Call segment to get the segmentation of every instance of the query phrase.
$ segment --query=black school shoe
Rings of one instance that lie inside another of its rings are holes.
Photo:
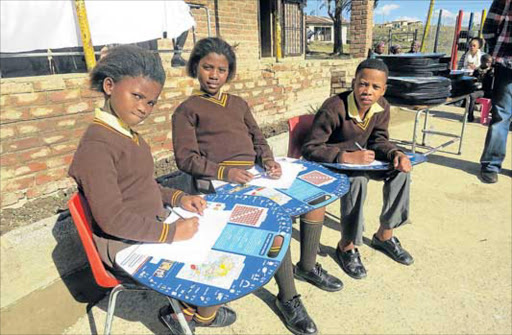
[[[285,322],[285,326],[294,334],[299,335],[313,335],[317,334],[317,329],[316,325],[313,321],[308,314],[306,309],[302,303],[299,295],[297,295],[288,301],[284,302],[279,301],[279,299],[276,299],[275,304],[279,311],[280,311]]]
[[[490,184],[495,183],[497,182],[498,178],[498,173],[493,171],[480,170],[480,178],[482,182]]]
[[[222,305],[218,310],[216,315],[214,319],[211,324],[206,324],[199,322],[195,322],[196,327],[225,327],[231,325],[236,321],[237,317],[236,312],[232,309],[226,305]]]
[[[341,280],[331,275],[329,275],[327,271],[323,269],[321,265],[317,262],[311,271],[306,271],[302,270],[299,262],[294,268],[294,277],[299,280],[306,281],[325,291],[332,292],[338,291],[343,288],[343,284]]]
[[[340,265],[345,272],[351,277],[355,279],[361,279],[366,277],[367,275],[366,269],[362,263],[358,249],[356,248],[346,251],[341,251],[338,246],[336,249],[336,256]]]
[[[166,327],[170,329],[172,335],[185,334],[185,332],[182,328],[178,320],[172,317],[172,309],[167,305],[160,308],[159,313],[159,319]],[[188,325],[193,335],[195,332],[196,322],[193,320],[187,322]]]
[[[376,249],[382,251],[394,260],[399,263],[406,265],[410,265],[414,263],[414,259],[401,245],[399,240],[394,236],[391,237],[391,239],[385,241],[381,241],[377,238],[375,234],[374,234],[371,242],[371,246]]]

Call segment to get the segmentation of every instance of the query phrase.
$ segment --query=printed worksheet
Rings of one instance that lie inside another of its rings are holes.
[[[257,196],[261,196],[272,200],[282,206],[289,202],[292,198],[289,196],[279,191],[272,188],[259,187],[259,188],[254,189],[249,191],[245,193],[246,195]]]
[[[282,158],[276,158],[276,162],[278,162],[281,166],[282,174],[279,179],[273,179],[268,176],[264,169],[259,166],[255,166],[248,171],[257,176],[247,184],[251,185],[279,189],[287,189],[291,187],[297,176],[305,167],[301,164],[295,163]]]
[[[169,243],[146,243],[137,245],[137,253],[153,257],[155,259],[164,259],[186,263],[191,263],[195,264],[204,262],[216,241],[222,232],[228,221],[232,211],[219,210],[214,204],[209,204],[209,206],[204,212],[203,216],[180,209],[175,210],[181,217],[188,218],[195,216],[199,217],[199,230],[191,239],[184,241],[180,241]],[[165,222],[169,224],[172,224],[179,219],[178,215],[173,212]],[[121,252],[131,252],[130,249],[135,247],[130,247]]]
[[[182,279],[217,287],[228,290],[236,279],[238,279],[244,267],[245,256],[227,253],[215,250],[212,250],[207,256],[207,261],[201,264],[185,264],[176,276],[176,278]]]

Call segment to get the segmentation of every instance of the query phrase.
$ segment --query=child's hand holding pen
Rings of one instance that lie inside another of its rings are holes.
[[[202,198],[198,196],[194,196],[186,195],[181,198],[180,205],[180,207],[188,211],[196,213],[203,215],[203,212],[206,207],[206,201]]]
[[[272,179],[278,179],[280,178],[282,174],[282,170],[280,164],[273,160],[270,160],[265,162],[265,169],[268,177]]]
[[[175,212],[179,217],[182,217],[175,222],[176,227],[175,230],[174,241],[181,241],[190,239],[197,233],[199,225],[199,219],[196,217],[185,219]]]
[[[368,164],[372,163],[375,159],[375,152],[372,150],[368,150],[364,148],[357,142],[354,143],[359,150],[351,152],[347,151],[343,153],[339,159],[339,163],[354,164]]]
[[[251,181],[254,177],[254,175],[250,173],[250,172],[243,169],[235,168],[231,168],[228,172],[227,178],[230,183],[246,184],[247,183]]]

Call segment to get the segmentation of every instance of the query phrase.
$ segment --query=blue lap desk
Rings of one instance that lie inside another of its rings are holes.
[[[274,195],[269,197],[281,205],[286,212],[291,216],[297,216],[327,205],[334,201],[348,192],[349,186],[349,181],[346,175],[333,172],[317,163],[303,160],[296,160],[295,162],[303,165],[306,168],[300,172],[290,188],[286,189],[267,189],[263,187],[251,185],[229,184],[224,185],[216,189],[217,194],[237,194],[267,196],[261,193],[267,193],[271,190],[278,192],[277,199]],[[285,198],[284,201],[278,198]]]
[[[221,279],[227,274],[218,270],[237,268],[241,270],[228,288],[182,279],[180,272],[194,271],[200,266],[161,259],[154,262],[149,255],[132,276],[139,283],[172,298],[191,304],[199,306],[208,306],[222,304],[246,295],[269,282],[279,267],[283,258],[287,251],[290,244],[291,234],[291,218],[283,209],[274,202],[262,197],[210,194],[204,198],[209,202],[225,204],[224,210],[231,210],[237,205],[243,205],[254,206],[266,209],[266,216],[258,227],[255,227],[228,222],[214,246],[213,251],[223,255],[222,264],[215,264],[216,271],[208,272],[210,267],[203,267],[205,276],[213,280]],[[282,247],[277,256],[273,258],[266,256],[276,235],[281,235],[283,239]],[[233,266],[235,260],[239,262],[237,266]]]
[[[381,171],[393,169],[391,163],[386,162],[378,165],[368,166],[363,165],[361,166],[354,166],[338,163],[319,163],[325,166],[339,170],[376,170]],[[427,161],[427,157],[422,154],[411,153],[407,153],[412,165],[416,165]]]

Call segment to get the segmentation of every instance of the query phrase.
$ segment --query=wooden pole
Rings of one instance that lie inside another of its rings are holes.
[[[457,68],[457,59],[458,43],[461,26],[463,15],[463,11],[459,9],[459,14],[458,14],[455,26],[454,36],[453,45],[452,43],[451,62],[451,70],[456,70]]]
[[[430,22],[431,20],[434,7],[435,0],[431,0],[428,14],[427,19],[424,30],[424,34],[423,35],[421,48],[420,50],[422,53],[426,51],[427,44],[427,40],[430,28]]]
[[[438,22],[436,32],[434,44],[434,47],[433,52],[435,53],[437,52],[438,42],[438,38],[439,36],[442,19],[442,14],[443,10],[441,9],[440,8]]]
[[[79,25],[83,47],[86,63],[87,68],[89,71],[93,69],[96,64],[94,49],[91,38],[85,5],[84,0],[75,0],[75,4]]]
[[[482,10],[481,21],[479,31],[479,37],[482,38],[483,36],[483,28],[486,18],[487,12],[484,8],[484,10]]]

